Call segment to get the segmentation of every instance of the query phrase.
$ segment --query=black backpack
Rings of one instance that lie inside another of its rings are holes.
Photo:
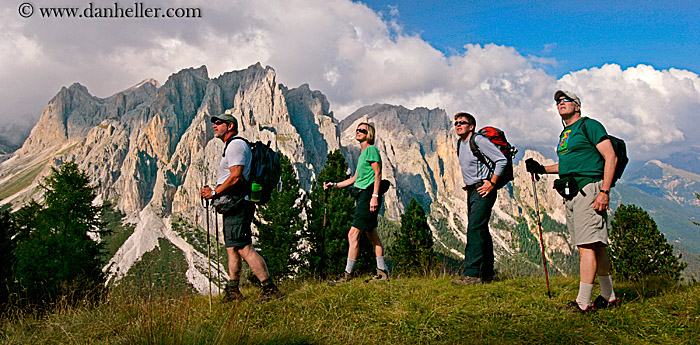
[[[625,142],[621,139],[611,135],[607,135],[610,140],[617,158],[617,162],[612,182],[611,187],[615,186],[616,181],[620,179],[629,161],[627,154]],[[585,124],[588,117],[582,117],[581,129],[591,145],[596,146],[589,138],[587,133]]]
[[[259,141],[252,143],[241,137],[232,137],[226,143],[226,147],[233,139],[239,139],[244,141],[249,145],[252,154],[250,174],[248,180],[249,183],[259,183],[262,187],[260,201],[256,204],[264,204],[268,202],[271,197],[272,191],[277,189],[281,176],[281,166],[279,154],[270,147],[270,141],[266,144]],[[225,156],[225,147],[223,156]],[[250,187],[247,191],[250,192]]]
[[[495,163],[485,156],[478,147],[475,142],[475,135],[481,135],[485,137],[495,145],[500,150],[507,160],[506,166],[505,167],[495,186],[496,189],[501,188],[514,179],[513,168],[513,160],[518,151],[518,149],[511,145],[507,140],[504,132],[498,128],[487,126],[472,134],[472,135],[469,141],[470,148],[474,156],[485,165],[486,165],[493,175],[495,167]],[[457,149],[458,157],[461,142],[458,138]]]

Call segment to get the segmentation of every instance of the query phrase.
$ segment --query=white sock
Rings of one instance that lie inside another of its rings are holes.
[[[345,271],[346,272],[350,274],[351,272],[352,274],[353,268],[354,266],[357,261],[358,260],[352,260],[354,259],[347,258],[346,266]]]
[[[579,292],[576,301],[581,309],[584,310],[592,304],[591,299],[593,284],[589,284],[580,282]]]
[[[376,257],[377,267],[378,269],[386,271],[386,267],[384,257],[382,256],[380,257]]]
[[[608,301],[612,301],[616,299],[615,293],[614,293],[612,280],[610,275],[606,276],[598,276],[599,283],[601,288],[601,296],[607,300]]]

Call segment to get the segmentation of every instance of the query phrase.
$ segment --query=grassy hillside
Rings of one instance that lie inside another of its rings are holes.
[[[247,285],[242,290],[249,298],[239,305],[214,305],[210,313],[207,297],[186,293],[173,297],[167,294],[136,298],[126,290],[113,291],[105,303],[97,307],[65,308],[41,317],[26,316],[1,323],[0,340],[5,344],[50,343],[93,344],[233,344],[237,343],[276,344],[344,344],[473,343],[490,344],[513,343],[647,343],[696,344],[700,342],[700,285],[661,287],[657,284],[644,288],[627,284],[617,284],[617,293],[623,296],[624,304],[616,310],[604,310],[592,315],[579,315],[563,310],[562,306],[577,295],[578,283],[575,279],[558,277],[551,280],[552,298],[547,298],[543,279],[516,278],[474,287],[452,287],[449,275],[440,277],[398,278],[384,284],[372,285],[357,279],[345,285],[330,287],[319,281],[289,282],[280,287],[288,298],[263,304],[256,303],[257,289]]]

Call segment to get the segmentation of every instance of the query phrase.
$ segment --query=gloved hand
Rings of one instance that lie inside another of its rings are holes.
[[[531,158],[530,158],[525,161],[526,167],[527,172],[534,174],[536,179],[539,180],[539,174],[546,174],[546,172],[545,167],[533,159]]]

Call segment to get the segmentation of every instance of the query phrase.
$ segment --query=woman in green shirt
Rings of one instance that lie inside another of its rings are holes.
[[[385,281],[389,279],[383,255],[383,246],[377,232],[377,218],[382,199],[379,193],[382,174],[382,164],[379,150],[374,146],[375,130],[373,126],[367,123],[362,123],[357,126],[355,139],[360,143],[361,153],[359,157],[355,175],[343,181],[337,183],[331,182],[324,182],[324,189],[331,189],[342,188],[352,185],[359,190],[356,201],[356,210],[352,226],[348,234],[349,247],[346,268],[343,275],[338,279],[327,283],[331,285],[335,285],[349,281],[352,277],[353,268],[359,255],[359,240],[361,233],[365,232],[372,243],[375,252],[377,263],[377,274],[366,282]]]

